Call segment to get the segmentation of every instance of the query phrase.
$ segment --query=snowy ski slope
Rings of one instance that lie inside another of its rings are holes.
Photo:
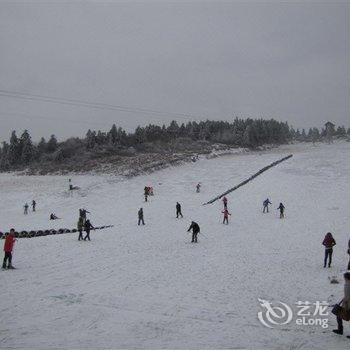
[[[90,218],[93,225],[114,224],[114,228],[90,233],[92,242],[77,242],[77,234],[21,239],[16,243],[13,262],[17,269],[13,271],[1,271],[0,328],[0,349],[258,349],[349,349],[350,340],[331,334],[336,322],[330,315],[330,327],[327,331],[317,326],[298,326],[294,323],[269,330],[258,322],[257,314],[260,309],[258,298],[294,304],[298,301],[335,301],[342,297],[342,274],[348,263],[346,251],[349,237],[350,143],[343,142],[330,145],[290,145],[265,153],[230,155],[167,169],[148,175],[123,181],[111,176],[72,176],[73,183],[82,189],[71,196],[67,193],[68,177],[60,176],[26,177],[1,174],[0,231],[8,231],[10,227],[21,230],[75,227],[79,208],[84,207],[91,212]],[[206,206],[201,204],[248,177],[261,168],[291,152],[295,157],[261,175],[252,182],[229,195],[230,225],[222,225],[222,201]],[[324,269],[322,240],[326,231],[332,231],[337,242],[332,269]],[[186,232],[191,220],[198,221],[202,231],[198,244],[190,244],[190,234]],[[22,206],[33,199],[37,200],[37,212],[24,217]],[[153,185],[155,194],[147,204],[142,201],[144,185]],[[268,196],[273,203],[270,214],[261,214],[262,201]],[[144,207],[146,226],[137,227],[137,210]],[[276,208],[281,200],[286,205],[286,219],[280,221]],[[184,218],[177,220],[175,216],[175,201],[182,203]],[[47,220],[51,211],[63,219],[54,222]],[[341,284],[329,284],[329,276],[338,276]],[[194,193],[197,182],[202,182],[201,194]],[[350,326],[345,322],[345,333],[350,335]]]

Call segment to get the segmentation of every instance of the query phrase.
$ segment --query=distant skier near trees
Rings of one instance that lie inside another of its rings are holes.
[[[32,202],[32,211],[35,212],[36,210],[36,202],[34,199]]]
[[[79,217],[77,225],[77,227],[79,234],[78,241],[85,239],[83,237],[84,221],[82,217]]]
[[[192,221],[190,226],[188,230],[187,229],[187,233],[188,231],[189,233],[192,228],[192,238],[191,243],[198,243],[197,238],[198,233],[200,232],[200,228],[198,224],[196,222]]]
[[[140,208],[138,212],[138,224],[139,226],[142,222],[142,225],[145,225],[144,221],[144,217],[143,208]]]
[[[227,209],[223,209],[225,210],[221,212],[224,214],[223,223],[224,225],[225,223],[228,224],[228,216],[231,215],[228,211]]]
[[[176,218],[179,218],[180,215],[182,219],[183,217],[181,209],[181,205],[178,201],[176,204]]]
[[[263,213],[267,212],[268,214],[269,212],[269,204],[272,204],[268,198],[265,200],[264,199],[263,206]]]
[[[25,203],[24,208],[24,215],[27,215],[28,214],[28,210],[29,206],[28,203]]]
[[[284,207],[283,203],[280,203],[278,208],[276,209],[280,211],[280,217],[281,219],[284,218],[285,205]]]
[[[14,267],[12,265],[12,253],[15,241],[16,241],[15,236],[15,231],[12,227],[10,231],[10,232],[6,234],[5,238],[4,247],[4,254],[5,252],[2,268],[4,269],[8,268],[9,269],[14,269]]]
[[[228,201],[226,197],[224,195],[223,199],[224,209],[227,209],[227,205]]]
[[[200,193],[201,184],[199,182],[196,186],[196,192],[199,193]]]
[[[333,246],[337,245],[335,240],[330,232],[328,232],[325,237],[322,243],[325,247],[324,267],[325,269],[327,265],[327,259],[328,261],[328,267],[331,267],[332,258],[333,250]]]
[[[86,220],[85,225],[84,223],[84,227],[86,234],[86,235],[84,239],[85,240],[87,240],[87,238],[90,242],[90,230],[95,228],[93,226],[90,222],[90,220]]]

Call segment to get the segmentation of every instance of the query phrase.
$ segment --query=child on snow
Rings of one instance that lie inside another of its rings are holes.
[[[224,225],[226,221],[226,224],[228,224],[228,216],[231,215],[226,208],[224,211],[221,212],[224,214],[223,223]]]

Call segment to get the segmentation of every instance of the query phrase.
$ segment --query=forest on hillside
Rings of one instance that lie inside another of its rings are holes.
[[[285,122],[280,122],[273,119],[266,120],[262,119],[245,119],[235,118],[232,122],[220,121],[212,121],[190,122],[179,125],[176,121],[172,121],[168,126],[161,126],[150,124],[144,127],[138,126],[133,133],[129,133],[114,124],[108,132],[88,130],[84,138],[73,137],[59,143],[53,134],[47,141],[43,136],[38,144],[33,142],[27,129],[19,136],[13,130],[9,142],[3,142],[0,148],[0,171],[20,170],[29,167],[35,168],[54,163],[57,169],[68,161],[75,162],[82,162],[92,159],[101,159],[112,156],[129,157],[144,153],[159,154],[182,152],[202,152],[209,151],[212,144],[220,144],[229,147],[242,147],[254,149],[263,145],[275,145],[284,144],[292,141],[313,142],[325,140],[329,135],[329,130],[315,128],[296,130]],[[350,137],[350,128],[346,130],[345,126],[340,126],[331,130],[331,137]]]

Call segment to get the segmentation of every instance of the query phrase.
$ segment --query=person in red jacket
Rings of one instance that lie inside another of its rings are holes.
[[[228,223],[228,216],[231,215],[228,211],[226,208],[224,211],[221,212],[224,214],[223,224],[225,224],[225,221],[227,225]]]
[[[329,257],[328,266],[329,267],[331,267],[332,258],[333,248],[336,244],[336,242],[330,232],[328,232],[325,237],[322,243],[325,247],[325,253],[324,264],[324,268],[325,268],[327,264],[327,260]]]
[[[12,265],[12,252],[15,240],[15,230],[12,228],[5,238],[4,249],[5,254],[2,268],[5,269],[6,269],[6,264],[8,260],[8,263],[7,267],[8,269],[12,269],[14,268]]]

